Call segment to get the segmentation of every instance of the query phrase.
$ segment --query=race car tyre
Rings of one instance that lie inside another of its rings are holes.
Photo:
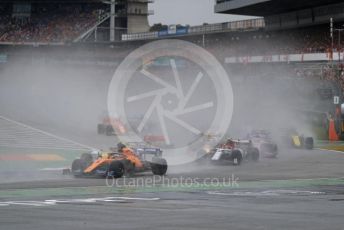
[[[87,167],[92,164],[93,160],[93,158],[91,154],[89,153],[83,153],[80,158],[84,163],[85,165],[85,167]]]
[[[100,135],[105,133],[105,128],[103,124],[98,124],[97,127],[97,133]]]
[[[107,127],[106,125],[106,131],[105,132],[106,136],[110,136],[114,134],[113,133],[114,131],[112,126],[108,125]]]
[[[151,163],[151,169],[153,174],[156,175],[162,176],[166,174],[168,168],[166,159],[161,158],[153,158],[152,162]]]
[[[277,144],[275,144],[271,146],[270,151],[268,151],[268,158],[277,158],[278,152],[278,148]]]
[[[305,149],[312,150],[314,147],[314,139],[311,137],[307,137],[306,139],[305,137],[305,141],[304,143]]]
[[[240,151],[238,150],[233,150],[232,154],[231,158],[232,156],[233,164],[236,165],[240,165],[242,163],[243,157]]]
[[[76,177],[82,176],[83,174],[83,172],[85,168],[85,162],[83,160],[79,159],[75,159],[72,163],[72,167],[71,168],[72,174]]]
[[[108,176],[113,176],[115,178],[120,178],[124,175],[125,171],[125,168],[123,162],[119,161],[113,161],[112,163],[111,161],[108,171]]]
[[[124,173],[125,175],[130,177],[133,176],[133,175],[135,171],[135,166],[131,161],[127,160],[123,160],[122,162],[124,166],[124,171],[125,169]]]
[[[248,155],[248,160],[251,161],[256,162],[258,161],[260,157],[259,150],[256,148],[252,148],[254,149],[249,150]]]
[[[277,158],[278,152],[278,146],[276,143],[274,149],[274,154],[273,158]]]

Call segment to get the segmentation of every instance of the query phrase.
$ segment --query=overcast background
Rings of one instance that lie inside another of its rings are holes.
[[[169,25],[173,24],[192,25],[199,25],[205,23],[210,23],[225,22],[229,21],[247,19],[251,17],[232,15],[214,14],[214,0],[155,0],[155,3],[150,4],[150,9],[154,10],[155,14],[149,17],[150,26],[156,23],[160,23]]]

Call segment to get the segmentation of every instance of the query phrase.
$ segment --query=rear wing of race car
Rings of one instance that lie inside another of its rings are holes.
[[[132,148],[137,148],[144,147],[144,143],[142,142],[129,142],[125,143],[127,147]]]
[[[153,155],[159,157],[163,156],[162,155],[162,150],[159,148],[139,148],[135,149],[135,152],[140,155],[141,154],[149,155]]]
[[[231,140],[236,144],[249,144],[252,142],[249,140]]]
[[[149,161],[152,162],[155,157],[161,158],[162,156],[162,150],[159,148],[136,148],[138,149],[133,148],[134,152],[139,156],[141,160],[145,161]]]

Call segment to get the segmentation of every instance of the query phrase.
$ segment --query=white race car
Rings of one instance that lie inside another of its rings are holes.
[[[255,162],[259,160],[260,154],[258,149],[253,146],[251,141],[247,140],[229,140],[224,146],[224,148],[217,148],[215,152],[211,158],[211,162],[217,164],[226,164],[230,163],[236,165],[240,165],[243,161],[244,160],[253,161]]]
[[[247,138],[251,140],[254,147],[255,147],[260,150],[259,151],[262,157],[269,158],[276,158],[278,154],[278,147],[276,143],[273,140],[269,131],[263,130],[255,130],[248,134]]]

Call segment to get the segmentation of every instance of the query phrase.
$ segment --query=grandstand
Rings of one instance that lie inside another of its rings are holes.
[[[294,0],[290,1],[284,0],[250,0],[252,1],[244,0],[245,1],[237,0],[216,0],[215,12],[219,13],[234,14],[258,16],[263,16],[265,19],[267,28],[269,29],[290,28],[301,27],[325,23],[328,23],[330,18],[334,18],[336,21],[340,21],[344,20],[344,3],[339,0],[327,0],[305,1],[298,1]]]
[[[153,0],[128,0],[106,1],[87,0],[81,1],[61,1],[57,0],[53,1],[36,1],[28,0],[26,1],[3,1],[0,4],[0,41],[3,44],[17,43],[24,44],[34,44],[32,43],[58,45],[66,43],[75,42],[86,40],[91,36],[96,41],[115,41],[120,39],[122,33],[144,32],[149,31],[148,16],[154,12],[148,10],[148,5]]]
[[[263,18],[190,27],[178,27],[168,31],[128,34],[122,35],[122,40],[127,41],[161,39],[168,37],[175,37],[195,43],[206,48],[221,60],[229,70],[237,69],[238,75],[255,76],[259,79],[258,69],[262,68],[261,77],[281,77],[282,72],[285,79],[283,84],[288,85],[290,81],[303,79],[306,83],[303,89],[306,93],[307,84],[314,84],[314,92],[307,103],[302,106],[304,110],[323,113],[329,112],[335,115],[335,108],[333,104],[333,96],[342,97],[344,89],[344,71],[342,63],[344,59],[343,47],[344,41],[341,37],[344,19],[344,4],[340,1],[311,1],[306,2],[294,1],[272,0],[243,1],[236,0],[218,0],[215,6],[215,12],[222,13],[258,16]],[[316,101],[320,99],[324,102],[312,107],[310,101]],[[302,93],[298,92],[300,98],[305,97]],[[271,94],[277,96],[278,92]],[[294,91],[291,87],[289,92]]]
[[[171,25],[159,31],[149,31],[147,16],[153,13],[148,10],[147,6],[153,0],[120,0],[114,2],[86,1],[56,1],[48,4],[43,1],[7,1],[0,3],[0,68],[10,63],[38,66],[43,63],[47,66],[56,66],[80,69],[91,69],[101,76],[111,76],[118,65],[132,50],[154,40],[170,38],[176,38],[192,42],[205,48],[216,56],[226,69],[248,79],[255,77],[263,82],[262,87],[268,88],[273,78],[281,85],[285,86],[299,98],[316,99],[314,103],[302,103],[303,109],[320,113],[333,112],[333,95],[343,98],[344,86],[343,49],[344,39],[340,39],[340,33],[337,29],[342,28],[344,20],[344,5],[339,1],[317,1],[253,0],[217,0],[215,6],[215,12],[222,13],[260,16],[261,18],[239,21],[193,26]],[[287,95],[287,91],[271,92],[271,96],[278,95],[281,100]],[[334,20],[332,37],[330,30],[330,18]],[[244,80],[238,77],[237,81],[240,86]],[[305,85],[303,89],[295,90],[296,86]]]
[[[286,63],[294,68],[294,77],[299,78],[301,77],[309,79],[308,83],[317,79],[322,80],[317,91],[322,99],[329,99],[328,105],[333,104],[332,97],[341,98],[340,102],[343,102],[344,83],[343,48],[343,40],[341,40],[341,32],[343,32],[344,12],[344,3],[339,0],[292,1],[280,0],[216,0],[214,9],[216,13],[260,16],[264,18],[265,26],[264,31],[257,40],[256,34],[250,42],[249,36],[245,36],[244,42],[240,43],[234,40],[236,43],[230,51],[236,55],[224,59],[227,64],[242,63],[242,64],[255,63]],[[343,136],[343,125],[339,125],[341,119],[339,112],[339,101],[334,100],[335,104],[332,108],[328,107],[328,112],[331,113],[337,122],[337,131]],[[323,111],[326,111],[325,106],[321,106]],[[253,46],[245,47],[248,44],[254,44]]]

